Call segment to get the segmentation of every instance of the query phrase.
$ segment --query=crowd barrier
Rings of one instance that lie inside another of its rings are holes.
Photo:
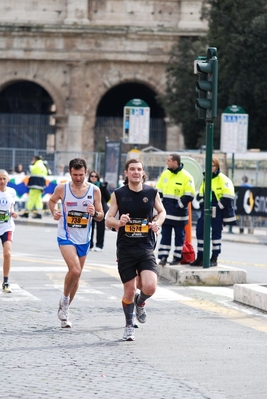
[[[236,193],[236,197],[235,206],[237,215],[248,215],[256,217],[267,217],[267,188],[263,187],[252,187],[250,188],[237,186],[239,187],[235,187]],[[26,202],[28,199],[28,192],[29,190],[27,186],[28,182],[30,176],[10,175],[9,178],[8,186],[13,187],[16,191],[16,202]],[[60,176],[58,175],[50,175],[46,177],[46,186],[43,192],[42,197],[43,202],[48,202],[50,197],[53,193],[56,186],[60,183],[64,183],[71,180],[69,175]],[[146,183],[153,185],[151,181]],[[193,209],[195,204],[193,202]]]
[[[28,194],[29,190],[27,186],[28,182],[30,176],[26,175],[25,176],[15,175],[9,175],[9,179],[8,186],[14,188],[16,192],[16,202],[26,202],[28,199]],[[69,176],[48,175],[50,176],[46,176],[46,186],[43,192],[42,197],[43,202],[48,202],[50,197],[53,193],[56,186],[60,183],[64,183],[71,180]]]

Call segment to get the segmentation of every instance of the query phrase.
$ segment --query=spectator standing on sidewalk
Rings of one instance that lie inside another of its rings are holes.
[[[28,183],[29,192],[29,196],[28,200],[26,204],[26,209],[24,213],[19,216],[22,217],[29,218],[29,211],[36,211],[33,216],[34,219],[41,219],[42,217],[43,204],[42,199],[42,195],[43,191],[46,186],[46,182],[45,178],[47,175],[47,169],[41,157],[36,155],[33,158],[29,166],[30,176]]]
[[[13,234],[15,230],[15,224],[13,219],[16,219],[18,215],[14,210],[14,206],[16,198],[16,191],[12,188],[7,186],[9,179],[8,174],[6,170],[1,169],[0,172],[0,235],[2,243],[3,249],[3,281],[2,288],[3,292],[8,293],[12,292],[9,285],[9,276],[11,264],[11,253],[13,237]]]
[[[176,153],[171,153],[167,159],[167,170],[163,171],[156,186],[162,199],[163,205],[166,210],[166,219],[162,226],[161,239],[158,251],[159,264],[165,266],[171,249],[172,233],[174,229],[175,236],[173,260],[169,265],[177,265],[181,262],[182,256],[182,252],[185,236],[185,230],[184,228],[188,223],[189,218],[188,213],[188,204],[193,201],[195,194],[194,178],[186,171],[185,171],[180,159],[180,155]]]
[[[212,175],[211,186],[212,196],[211,205],[212,209],[211,222],[212,255],[210,261],[210,267],[217,266],[217,259],[221,251],[222,230],[224,225],[236,225],[236,219],[234,207],[235,192],[233,183],[229,178],[220,171],[220,166],[219,159],[213,156],[212,161]],[[196,229],[197,245],[197,257],[194,262],[190,263],[191,266],[203,266],[204,238],[204,198],[205,182],[203,179],[199,192],[198,198],[201,210],[201,215],[198,220]]]
[[[24,177],[25,175],[24,169],[22,164],[20,163],[15,166],[15,174],[21,176],[19,177]],[[25,202],[19,201],[17,201],[15,205],[15,207],[16,211],[20,211],[25,208]]]
[[[88,182],[89,182],[95,185],[100,189],[101,193],[102,206],[103,208],[104,214],[105,216],[109,208],[107,204],[110,199],[110,193],[107,187],[108,187],[108,183],[106,182],[101,182],[100,179],[99,173],[94,170],[90,172]],[[92,221],[92,228],[90,248],[93,249],[94,245],[94,232],[96,229],[96,245],[94,249],[97,253],[98,252],[102,251],[104,245],[105,227],[105,221],[103,218],[102,220],[98,222]]]
[[[65,277],[63,294],[59,302],[58,317],[61,322],[61,328],[70,328],[72,324],[69,319],[69,306],[73,300],[79,285],[79,281],[90,245],[91,228],[92,220],[101,221],[104,216],[101,201],[101,193],[98,187],[87,182],[87,166],[85,160],[80,158],[75,158],[70,161],[69,166],[69,170],[71,181],[66,183],[58,184],[49,200],[49,207],[54,219],[58,221],[57,241],[62,255],[68,267],[68,271]],[[62,203],[62,211],[57,209],[57,205],[60,200]]]
[[[123,336],[123,340],[128,341],[134,341],[134,327],[133,323],[134,311],[134,306],[137,319],[141,323],[146,323],[145,301],[151,297],[156,290],[157,282],[157,265],[154,253],[155,241],[155,234],[159,234],[159,229],[165,218],[165,211],[158,193],[156,189],[143,183],[145,174],[142,163],[137,159],[129,159],[125,165],[125,185],[117,189],[112,193],[110,206],[106,220],[106,226],[111,229],[118,231],[117,240],[117,251],[118,269],[124,290],[122,301],[122,305],[126,323]],[[137,275],[141,276],[141,289],[140,294],[136,294]],[[153,213],[154,207],[157,212],[157,220],[153,220]]]
[[[25,174],[23,166],[20,162],[19,165],[18,163],[15,167],[15,174],[19,174],[21,176],[25,176]]]

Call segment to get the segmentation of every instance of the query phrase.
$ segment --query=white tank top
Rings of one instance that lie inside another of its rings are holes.
[[[81,198],[77,197],[71,192],[70,182],[65,184],[64,192],[64,198],[62,202],[62,216],[58,223],[58,229],[57,236],[62,239],[69,240],[75,244],[85,244],[90,242],[91,234],[92,217],[85,211],[88,204],[94,204],[94,184],[89,184],[87,193]]]
[[[7,186],[4,192],[0,191],[0,235],[3,235],[5,232],[10,231],[14,231],[15,229],[15,224],[13,219],[10,215],[10,212],[12,204],[15,204],[16,195],[16,191],[12,188]]]

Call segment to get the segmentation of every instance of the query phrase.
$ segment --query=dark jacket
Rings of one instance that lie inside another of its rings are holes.
[[[108,185],[108,183],[106,182],[101,182],[100,185],[101,197],[103,210],[105,214],[106,214],[109,208],[110,207],[106,204],[109,202],[110,198],[110,193],[107,187]]]

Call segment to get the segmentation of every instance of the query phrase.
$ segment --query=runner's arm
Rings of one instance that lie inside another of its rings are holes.
[[[58,184],[60,185],[57,185],[54,191],[54,192],[50,198],[48,204],[50,210],[53,216],[54,220],[58,220],[62,217],[62,213],[61,212],[58,208],[58,202],[63,199],[64,191],[64,185],[62,184]]]
[[[129,214],[122,214],[119,219],[116,216],[118,212],[118,206],[115,194],[113,193],[112,192],[109,210],[105,221],[106,227],[110,229],[114,229],[117,230],[131,220]]]

